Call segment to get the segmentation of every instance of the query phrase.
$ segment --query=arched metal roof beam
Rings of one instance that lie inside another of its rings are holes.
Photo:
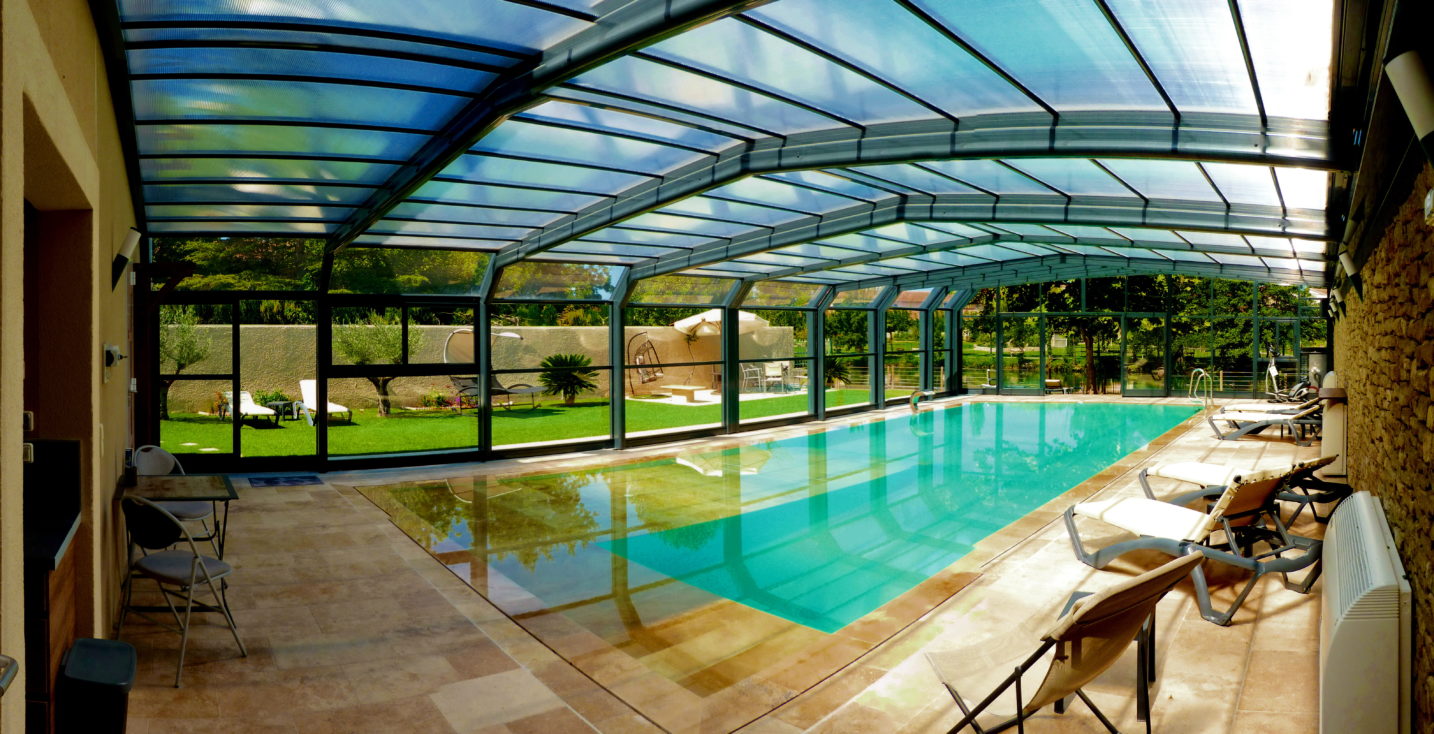
[[[815,131],[733,147],[666,174],[662,179],[633,186],[615,197],[558,221],[509,246],[499,254],[500,264],[509,264],[623,220],[658,209],[682,199],[754,174],[886,163],[903,163],[945,159],[1047,157],[1109,158],[1133,157],[1259,164],[1336,170],[1325,123],[1275,118],[1262,130],[1254,116],[1187,113],[1177,122],[1163,112],[1104,112],[1064,113],[1056,124],[1042,113],[1016,113],[967,119],[958,130],[943,121],[900,122],[869,126],[864,133],[848,128]]]
[[[1212,245],[1193,245],[1166,241],[1129,239],[1112,232],[1110,237],[1068,236],[1042,236],[1013,234],[989,235],[974,237],[954,237],[945,241],[877,253],[867,252],[809,267],[793,267],[770,273],[759,278],[747,278],[753,280],[792,277],[846,266],[870,263],[890,267],[882,261],[939,252],[957,252],[966,247],[989,244],[1020,243],[1058,247],[1065,245],[1074,245],[1107,248],[1114,250],[1142,250],[1223,254],[1272,258],[1273,254],[1254,251],[1248,246]],[[1322,271],[1325,263],[1323,255],[1318,253],[1302,257],[1281,253],[1281,258],[1298,260],[1311,271]]]
[[[908,289],[942,286],[958,289],[1053,281],[1085,277],[1103,277],[1138,274],[1171,274],[1317,286],[1324,285],[1323,273],[1307,273],[1249,266],[1174,262],[1149,259],[1094,256],[1060,255],[1009,261],[998,264],[959,267],[913,275],[889,276],[850,281],[836,286],[838,291],[890,286]]]
[[[1281,211],[1277,206],[1233,205],[1152,199],[1148,200],[1107,197],[1078,197],[1068,202],[1063,196],[1013,195],[996,202],[983,195],[961,194],[932,196],[909,195],[895,196],[873,205],[860,205],[787,222],[771,230],[752,231],[692,248],[689,252],[664,257],[636,267],[633,276],[639,279],[674,272],[747,255],[905,221],[976,222],[1146,227],[1329,240],[1337,236],[1329,231],[1323,211],[1309,210]]]
[[[471,147],[482,136],[511,115],[540,100],[544,90],[614,58],[706,22],[764,4],[769,0],[636,0],[612,11],[586,30],[545,51],[538,57],[519,64],[489,86],[465,107],[369,199],[331,238],[329,249],[333,252],[347,245]]]

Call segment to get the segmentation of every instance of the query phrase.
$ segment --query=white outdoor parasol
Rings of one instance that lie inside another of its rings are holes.
[[[673,322],[672,327],[680,332],[696,336],[716,335],[721,333],[721,309],[711,309]],[[749,311],[738,311],[739,334],[746,334],[769,325],[768,321]]]

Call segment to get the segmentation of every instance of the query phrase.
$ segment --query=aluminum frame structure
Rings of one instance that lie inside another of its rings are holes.
[[[1331,121],[1332,102],[1350,77],[1345,25],[1365,22],[1360,2],[1189,0],[1156,6],[1131,0],[1063,0],[1037,4],[911,0],[578,0],[381,3],[271,3],[261,15],[238,0],[93,0],[106,40],[142,227],[150,236],[305,237],[325,239],[329,255],[348,247],[423,247],[491,251],[493,269],[534,258],[629,265],[634,280],[673,272],[861,287],[877,278],[959,281],[998,262],[1021,273],[1055,256],[1118,257],[1133,272],[1235,273],[1269,282],[1318,283],[1325,280],[1352,158]],[[1329,47],[1308,43],[1305,31],[1330,36]]]

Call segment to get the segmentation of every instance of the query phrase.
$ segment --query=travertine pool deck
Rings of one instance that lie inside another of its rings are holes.
[[[632,451],[323,475],[323,486],[253,488],[238,479],[227,553],[236,570],[228,594],[251,655],[240,659],[224,626],[201,617],[191,637],[182,689],[171,688],[178,635],[142,623],[128,624],[123,636],[140,650],[140,672],[130,700],[130,733],[207,730],[229,732],[567,732],[572,731],[939,732],[955,724],[959,713],[931,671],[924,652],[958,650],[980,671],[1028,653],[1073,589],[1095,589],[1160,561],[1096,571],[1074,561],[1059,512],[1091,494],[1140,494],[1134,471],[1152,462],[1203,460],[1239,467],[1278,465],[1319,453],[1273,436],[1218,442],[1204,423],[1193,420],[986,540],[938,577],[835,635],[772,628],[743,657],[731,654],[731,640],[763,622],[737,604],[717,605],[650,628],[635,623],[615,637],[592,634],[553,615],[508,616],[406,534],[355,487],[424,480],[564,472],[602,463],[676,455],[820,429],[811,424]],[[1159,732],[1317,732],[1317,638],[1320,585],[1303,597],[1266,578],[1227,628],[1200,620],[1187,581],[1161,604],[1153,724]],[[1086,689],[1119,728],[1135,731],[1132,656]],[[1027,724],[1031,732],[1092,732],[1104,730],[1078,701],[1064,716],[1046,711]],[[1091,524],[1085,537],[1098,546],[1118,536]],[[1295,532],[1319,536],[1324,528],[1304,520]],[[834,422],[864,422],[884,416],[876,412]],[[1217,588],[1217,601],[1233,597],[1232,585]],[[1111,398],[1071,395],[1047,399],[1094,400]],[[1020,401],[1039,398],[981,397],[985,400]],[[1186,403],[1174,398],[1141,402]]]

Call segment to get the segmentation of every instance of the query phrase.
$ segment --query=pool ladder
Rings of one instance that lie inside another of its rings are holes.
[[[923,397],[929,400],[935,396],[934,391],[924,390],[915,390],[910,396],[910,402],[911,412],[916,413],[919,409],[918,404]]]
[[[1192,402],[1202,406],[1206,410],[1213,409],[1213,381],[1211,375],[1202,368],[1195,368],[1190,375],[1188,395]]]

